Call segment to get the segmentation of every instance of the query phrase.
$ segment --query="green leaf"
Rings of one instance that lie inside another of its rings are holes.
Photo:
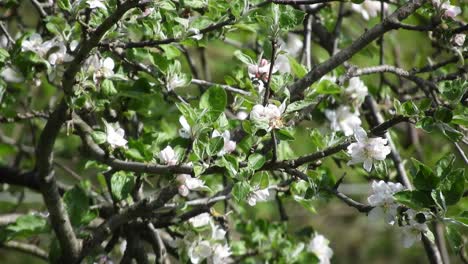
[[[112,192],[114,196],[117,200],[123,200],[130,196],[132,189],[133,191],[134,181],[134,177],[131,175],[124,172],[118,172],[114,174],[113,174],[111,178],[111,184]]]
[[[441,84],[440,88],[442,95],[453,103],[459,103],[463,96],[468,90],[468,83],[466,80],[458,79],[460,80],[448,81],[447,81]]]
[[[182,53],[181,52],[178,48],[173,45],[167,44],[166,45],[162,45],[158,46],[160,47],[164,50],[164,54],[166,58],[170,60],[180,57]]]
[[[115,87],[112,81],[108,79],[105,79],[101,84],[101,91],[103,95],[107,96],[111,96],[117,94],[118,92]]]
[[[70,1],[68,0],[58,0],[57,3],[58,7],[63,10],[66,11],[70,11],[72,6],[71,5]]]
[[[93,131],[91,134],[92,137],[94,142],[97,144],[102,144],[106,142],[107,140],[107,136],[105,132],[99,131]]]
[[[419,112],[418,108],[415,103],[411,100],[409,100],[405,102],[401,105],[401,114],[405,116],[413,116],[418,114]]]
[[[253,153],[255,154],[250,155],[248,159],[248,166],[254,170],[257,170],[261,168],[264,164],[266,160],[266,158],[262,155],[257,153]]]
[[[315,87],[315,92],[319,94],[340,94],[342,91],[340,87],[335,83],[329,80],[323,79],[325,80],[321,80]]]
[[[443,123],[439,123],[438,126],[438,127],[446,138],[453,142],[457,142],[461,140],[464,136],[464,134],[451,126],[447,124]]]
[[[256,64],[254,60],[249,56],[245,54],[241,51],[240,50],[236,50],[234,53],[234,56],[238,59],[245,64]]]
[[[125,149],[125,153],[128,158],[138,161],[145,161],[145,157],[136,149],[135,148],[131,148],[126,150]]]
[[[425,111],[429,109],[432,104],[432,100],[429,98],[423,98],[423,99],[419,101],[418,107],[420,111]]]
[[[261,189],[265,189],[266,188],[269,186],[269,173],[266,171],[262,171],[255,173],[252,178],[251,183],[252,186],[257,186]]]
[[[452,120],[453,116],[452,110],[450,110],[444,107],[441,107],[437,109],[434,114],[434,118],[439,121],[446,123],[448,123]]]
[[[227,170],[230,176],[234,178],[237,174],[239,169],[239,164],[237,160],[234,156],[230,155],[224,155],[222,159],[221,160],[222,163]]]
[[[292,131],[291,129],[283,128],[284,129],[280,129],[273,132],[276,133],[276,134],[279,140],[290,141],[295,139],[292,133]]]
[[[286,110],[285,113],[289,113],[301,110],[309,106],[313,103],[313,100],[309,100],[305,99],[307,100],[302,100],[294,102],[288,105]]]
[[[407,191],[402,191],[395,194],[394,196],[396,200],[396,201],[413,209],[418,210],[431,207],[432,206],[434,206],[434,202],[431,196],[430,192],[425,192],[416,190],[414,191],[405,190]]]
[[[232,192],[232,194],[236,201],[239,202],[246,199],[251,190],[251,189],[250,185],[246,182],[245,181],[241,181],[234,184]]]
[[[453,205],[457,203],[462,197],[465,189],[465,184],[464,169],[457,169],[452,171],[444,177],[444,175],[440,184],[440,189],[445,197],[447,205]]]
[[[215,119],[222,113],[223,113],[226,107],[227,103],[227,95],[224,89],[218,86],[213,86],[207,90],[201,97],[199,105],[200,109],[208,109],[211,116]]]
[[[421,119],[416,123],[416,128],[420,128],[424,129],[427,132],[432,132],[436,126],[435,127],[435,122],[433,118],[431,117],[425,117]]]
[[[280,16],[279,19],[279,26],[282,30],[286,31],[291,29],[301,24],[304,19],[305,13],[301,11],[298,9],[296,9],[289,5],[283,5],[279,7]]]
[[[414,177],[414,184],[416,188],[416,189],[421,190],[430,191],[438,186],[440,179],[432,170],[432,169],[420,162],[415,159],[412,158],[412,162],[416,170],[416,174],[412,177]]]
[[[35,215],[28,215],[20,216],[15,223],[8,225],[5,229],[7,233],[5,235],[7,240],[15,238],[24,238],[28,237],[42,233],[46,231],[47,221],[45,218]]]
[[[464,244],[463,238],[456,228],[456,226],[452,224],[448,224],[446,227],[447,236],[449,241],[449,243],[453,250],[453,252],[459,253]]]
[[[208,152],[210,156],[216,155],[218,153],[223,149],[224,145],[224,139],[220,136],[218,137],[217,137],[210,139],[209,145]]]
[[[0,63],[4,63],[9,57],[9,55],[8,51],[2,48],[0,48]]]
[[[307,74],[307,70],[304,65],[301,64],[297,62],[297,60],[290,56],[288,56],[289,63],[291,67],[293,74],[298,78],[302,78]]]
[[[87,224],[86,217],[88,213],[89,209],[89,199],[83,189],[77,186],[76,186],[71,189],[67,191],[64,195],[63,199],[71,222],[73,226],[79,226],[82,224]]]

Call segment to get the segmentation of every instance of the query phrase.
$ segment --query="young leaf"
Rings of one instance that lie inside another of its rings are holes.
[[[266,158],[262,155],[257,153],[253,153],[255,154],[250,155],[248,159],[248,166],[254,170],[257,170],[261,168],[264,164],[266,160]]]

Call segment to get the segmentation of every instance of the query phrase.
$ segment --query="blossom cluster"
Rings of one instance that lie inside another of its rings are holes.
[[[381,180],[377,182],[375,181],[372,182],[372,193],[368,198],[369,204],[374,207],[368,214],[369,219],[373,221],[384,218],[385,222],[393,226],[402,234],[403,242],[403,246],[407,248],[412,246],[417,241],[421,240],[421,235],[427,235],[431,232],[426,223],[429,218],[428,213],[418,212],[410,208],[406,208],[397,202],[394,196],[397,193],[405,190],[405,187],[399,183],[385,182]]]

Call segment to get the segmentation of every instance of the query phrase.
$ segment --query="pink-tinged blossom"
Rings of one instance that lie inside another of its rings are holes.
[[[269,70],[271,65],[269,61],[265,59],[261,59],[259,63],[257,64],[249,64],[248,67],[248,73],[250,78],[253,79],[257,79],[266,82],[268,81]],[[276,72],[277,69],[273,68],[272,73]]]
[[[222,137],[224,142],[223,149],[220,150],[218,154],[220,156],[224,155],[225,154],[230,153],[234,151],[236,147],[236,142],[229,139],[231,138],[230,133],[231,132],[227,131],[223,132],[222,134],[216,130],[214,130],[212,134],[212,138],[218,137]]]
[[[188,196],[189,192],[194,190],[198,190],[205,187],[204,181],[192,176],[188,174],[181,174],[176,177],[176,180],[179,184],[178,189],[179,194],[184,197]]]
[[[443,4],[442,2],[441,8],[443,11],[444,16],[447,17],[452,18],[452,19],[461,14],[462,12],[461,8],[458,6],[451,5],[450,2],[444,2]]]
[[[159,156],[161,162],[167,165],[176,165],[177,163],[177,157],[175,152],[172,148],[171,146],[167,146],[162,150],[160,151]]]
[[[457,34],[452,37],[452,43],[456,46],[461,47],[463,46],[465,42],[466,36],[465,34]]]
[[[264,106],[260,104],[255,105],[250,113],[250,118],[252,121],[266,125],[269,130],[283,127],[282,115],[286,108],[286,104],[284,101],[279,107],[273,104],[268,104]]]

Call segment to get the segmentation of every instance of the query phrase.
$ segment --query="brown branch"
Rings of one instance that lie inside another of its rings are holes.
[[[103,21],[101,25],[84,40],[80,44],[72,62],[68,66],[63,76],[62,87],[66,95],[58,105],[54,112],[50,116],[47,123],[41,134],[36,150],[36,166],[35,170],[38,175],[40,185],[40,189],[49,212],[52,226],[61,246],[63,262],[70,261],[74,261],[78,256],[80,250],[80,246],[74,232],[60,195],[52,167],[53,157],[53,147],[60,130],[69,115],[69,109],[67,103],[67,96],[72,95],[75,82],[75,77],[82,65],[82,63],[108,30],[121,19],[122,16],[129,10],[139,5],[139,1],[133,0],[128,0],[116,9],[116,11]]]
[[[47,252],[35,245],[17,241],[9,241],[1,243],[0,244],[0,248],[10,249],[16,251],[21,252],[34,256],[47,262],[49,261]]]
[[[42,118],[46,119],[49,117],[49,113],[45,112],[37,111],[31,111],[29,112],[23,113],[19,113],[12,117],[8,117],[0,116],[0,123],[12,123],[20,121],[32,119],[37,118]]]
[[[299,95],[313,83],[332,70],[340,65],[369,44],[388,31],[399,28],[391,22],[398,22],[406,18],[416,11],[426,1],[422,0],[415,0],[407,3],[398,9],[381,23],[368,30],[349,46],[336,54],[326,61],[316,66],[303,78],[292,84],[289,88],[295,100],[296,100],[302,96]]]
[[[101,47],[108,48],[119,48],[128,49],[133,48],[150,47],[154,47],[165,44],[176,43],[180,42],[197,34],[198,33],[191,32],[184,37],[174,38],[169,38],[161,40],[151,40],[138,42],[116,43],[104,43],[100,44]],[[230,16],[229,18],[224,21],[214,24],[200,30],[198,34],[203,34],[220,29],[235,22],[234,16]]]

